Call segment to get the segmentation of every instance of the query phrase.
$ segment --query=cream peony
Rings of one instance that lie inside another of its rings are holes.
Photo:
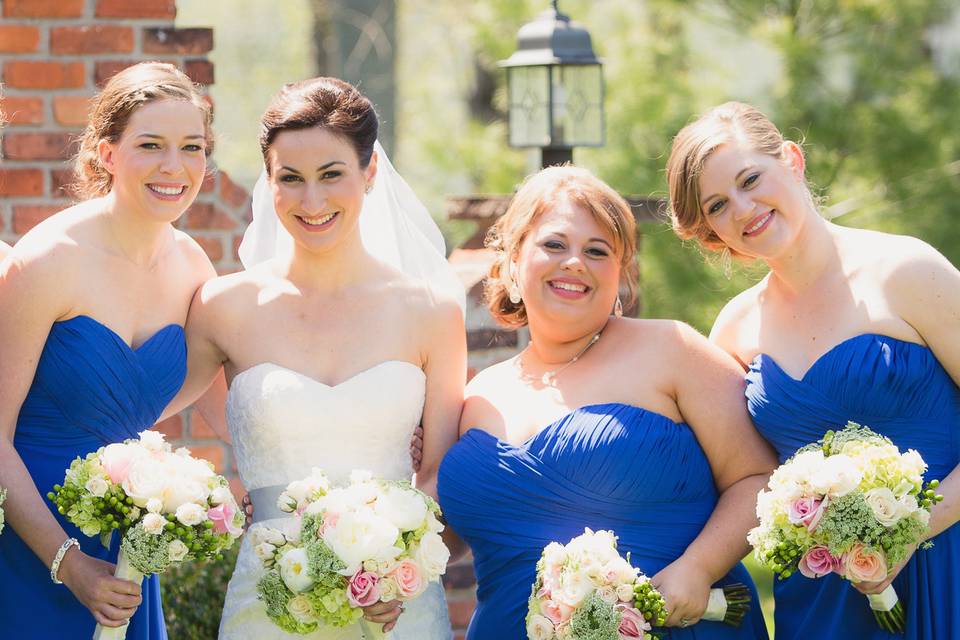
[[[387,486],[376,500],[374,507],[375,513],[389,521],[401,531],[415,531],[423,525],[428,511],[426,503],[421,495],[414,491],[405,490],[396,486]]]
[[[368,559],[387,560],[397,557],[401,550],[394,545],[400,533],[395,525],[374,513],[371,509],[361,509],[357,511],[350,511],[341,514],[336,525],[328,528],[323,534],[324,541],[337,556],[346,564],[346,568],[340,572],[347,576],[352,576],[362,565],[363,561]]]
[[[293,548],[284,552],[280,557],[278,563],[281,577],[286,586],[295,593],[299,593],[309,588],[313,585],[313,581],[308,577],[308,559],[306,550],[302,548]]]
[[[819,495],[824,495],[834,498],[842,497],[857,487],[863,476],[853,459],[843,454],[837,454],[825,458],[821,466],[810,476],[810,484],[815,492]]]
[[[140,442],[143,447],[148,451],[152,453],[158,453],[164,451],[167,445],[166,445],[163,434],[156,431],[145,430],[139,434]]]

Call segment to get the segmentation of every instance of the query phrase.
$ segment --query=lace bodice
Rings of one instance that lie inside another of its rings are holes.
[[[329,386],[305,375],[273,363],[259,364],[236,375],[232,382],[227,399],[227,419],[241,479],[248,490],[288,483],[308,475],[312,467],[322,468],[334,483],[346,481],[351,470],[361,468],[388,479],[409,479],[413,473],[409,450],[410,437],[421,417],[425,393],[425,374],[409,361],[389,360],[367,369],[334,386]]]

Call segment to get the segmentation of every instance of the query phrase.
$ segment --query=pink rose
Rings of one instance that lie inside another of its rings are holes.
[[[647,622],[642,614],[636,608],[623,604],[616,606],[622,615],[621,622],[618,631],[621,639],[644,638],[644,632],[651,630],[651,625]]]
[[[347,592],[347,596],[350,604],[356,607],[367,607],[377,602],[380,597],[379,587],[378,586],[379,578],[375,573],[369,572],[365,572],[361,567],[353,576],[350,580]]]
[[[541,613],[551,621],[555,626],[564,624],[572,617],[573,607],[569,606],[554,600],[545,600],[541,602]]]
[[[229,533],[232,535],[237,536],[242,533],[242,529],[233,524],[235,510],[228,500],[218,506],[208,510],[207,516],[212,523],[214,532],[220,534]]]
[[[855,543],[848,552],[842,555],[843,573],[844,577],[853,582],[879,582],[887,577],[887,566],[884,556],[877,551],[871,549],[860,543]]]
[[[388,574],[394,578],[399,588],[399,593],[400,597],[408,599],[414,597],[420,593],[424,585],[419,566],[414,562],[410,560],[403,560]]]
[[[795,501],[790,507],[788,518],[791,523],[797,525],[802,524],[811,532],[815,530],[825,510],[829,503],[829,497],[825,497],[821,500],[816,498],[810,497],[801,498]]]
[[[798,567],[801,573],[808,578],[818,578],[838,570],[841,566],[841,560],[829,552],[827,547],[820,544],[809,549],[803,556],[799,562]]]

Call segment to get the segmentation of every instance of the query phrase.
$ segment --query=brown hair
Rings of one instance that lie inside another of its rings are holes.
[[[278,134],[283,131],[321,127],[349,142],[357,154],[361,168],[366,168],[369,164],[378,133],[379,124],[375,110],[371,102],[351,84],[336,78],[320,77],[286,85],[272,100],[261,118],[260,144],[268,173],[270,169],[267,155],[270,147]]]
[[[713,108],[682,129],[674,139],[666,170],[669,192],[669,212],[674,232],[682,239],[696,239],[706,248],[719,251],[727,248],[721,239],[710,229],[700,205],[701,194],[699,181],[706,161],[717,148],[728,142],[741,142],[758,152],[783,160],[784,136],[762,112],[750,105],[738,102],[728,102]]]
[[[72,189],[79,198],[86,199],[102,196],[111,190],[113,177],[101,164],[97,147],[102,139],[113,143],[120,139],[133,113],[142,106],[153,101],[169,99],[189,102],[201,110],[204,119],[205,153],[208,157],[213,152],[212,111],[210,105],[190,79],[174,65],[156,62],[144,62],[125,68],[110,79],[93,101],[88,124],[80,140],[80,147],[74,161],[74,172],[77,180]]]
[[[487,306],[498,323],[509,328],[519,328],[527,324],[527,314],[522,300],[516,305],[509,300],[509,290],[511,286],[511,263],[533,226],[542,214],[558,202],[565,199],[589,212],[593,217],[613,238],[615,250],[621,266],[621,280],[627,289],[627,299],[622,303],[627,307],[635,300],[638,275],[636,256],[636,223],[629,204],[613,189],[586,169],[566,165],[546,168],[526,179],[513,198],[506,212],[487,233],[486,246],[496,251],[496,257],[485,282],[485,293]]]

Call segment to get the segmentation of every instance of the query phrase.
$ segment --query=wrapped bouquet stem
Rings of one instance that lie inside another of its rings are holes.
[[[944,498],[936,492],[940,481],[932,480],[924,484],[926,464],[915,450],[900,452],[890,440],[860,425],[849,423],[841,431],[828,431],[820,441],[802,448],[772,474],[767,489],[758,495],[757,512],[761,524],[747,535],[756,557],[782,579],[799,572],[807,578],[820,578],[833,572],[852,582],[879,582],[888,577],[896,566],[908,557],[911,548],[920,542],[928,527],[931,507]],[[880,594],[867,596],[867,601],[880,627],[889,632],[902,633],[905,627],[904,610],[891,585]]]
[[[107,547],[114,532],[120,535],[120,549],[115,576],[139,584],[145,575],[161,573],[174,564],[217,557],[241,535],[244,517],[229,489],[226,479],[214,473],[212,465],[205,460],[194,458],[185,447],[174,451],[158,432],[143,431],[137,439],[109,445],[74,461],[66,472],[63,485],[56,485],[48,496],[59,512],[88,536],[98,536]],[[128,626],[108,628],[97,625],[94,640],[123,640]]]

